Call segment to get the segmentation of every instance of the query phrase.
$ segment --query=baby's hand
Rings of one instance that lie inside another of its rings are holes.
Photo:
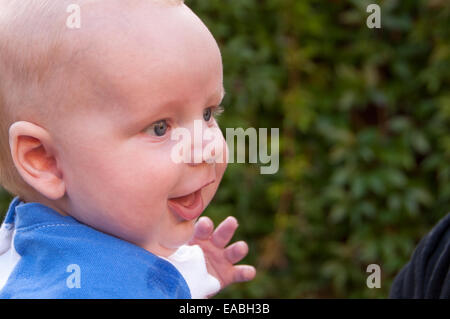
[[[214,225],[210,218],[203,216],[198,221],[195,226],[194,236],[188,244],[195,245],[199,245],[204,252],[207,265],[208,272],[219,280],[222,289],[232,283],[250,281],[255,277],[256,271],[253,266],[245,265],[234,265],[245,257],[248,252],[248,246],[244,241],[240,241],[226,247],[233,236],[238,226],[237,220],[231,216],[227,217],[214,231]]]

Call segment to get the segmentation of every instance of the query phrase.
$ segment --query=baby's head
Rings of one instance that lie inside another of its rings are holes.
[[[26,201],[38,201],[97,229],[136,244],[158,255],[167,256],[192,237],[194,222],[214,196],[226,167],[225,163],[212,162],[205,158],[199,163],[177,163],[171,158],[172,151],[177,142],[170,137],[172,129],[183,128],[193,132],[194,122],[203,121],[202,130],[214,129],[218,125],[212,114],[220,104],[224,94],[220,51],[212,35],[200,20],[182,1],[170,0],[91,0],[79,1],[81,23],[80,28],[71,29],[65,25],[70,14],[66,10],[72,1],[18,0],[0,0],[0,181],[5,188]],[[192,143],[192,147],[203,148],[205,144]],[[222,150],[226,153],[226,145],[222,137]]]

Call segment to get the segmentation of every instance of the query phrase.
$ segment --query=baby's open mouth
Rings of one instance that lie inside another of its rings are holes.
[[[187,195],[175,198],[170,198],[168,201],[168,205],[172,212],[176,214],[186,220],[192,220],[200,216],[203,211],[203,200],[201,194],[202,187],[196,191]]]
[[[195,194],[199,191],[192,193],[185,196],[180,197],[172,199],[181,205],[186,207],[190,207],[195,202],[196,196]]]

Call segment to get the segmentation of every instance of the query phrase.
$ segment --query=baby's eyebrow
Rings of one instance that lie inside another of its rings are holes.
[[[222,86],[221,101],[223,100],[226,94],[225,88]]]
[[[162,111],[174,107],[180,107],[180,105],[183,105],[182,100],[178,99],[174,99],[172,100],[166,101],[160,104],[158,104],[155,108],[151,108],[146,114],[142,114],[133,120],[133,128],[137,125],[144,125],[141,123],[146,123],[160,119],[157,117]],[[224,88],[222,84],[221,89],[216,91],[212,94],[210,96],[207,103],[211,103],[209,106],[212,106],[212,103],[217,104],[217,105],[221,104],[226,93]]]
[[[212,105],[213,104],[221,104],[225,95],[225,90],[223,86],[218,90],[217,90],[208,97],[207,103]]]
[[[219,92],[220,95],[219,104],[222,102],[226,93],[226,92],[223,86],[222,86],[220,90],[220,94]],[[216,94],[212,96],[211,100],[217,96],[217,94]]]

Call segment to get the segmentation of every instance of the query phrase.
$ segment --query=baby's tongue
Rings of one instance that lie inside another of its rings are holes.
[[[191,206],[194,203],[195,199],[195,193],[192,193],[188,195],[182,197],[176,198],[173,200],[175,201],[181,205],[187,207]]]

